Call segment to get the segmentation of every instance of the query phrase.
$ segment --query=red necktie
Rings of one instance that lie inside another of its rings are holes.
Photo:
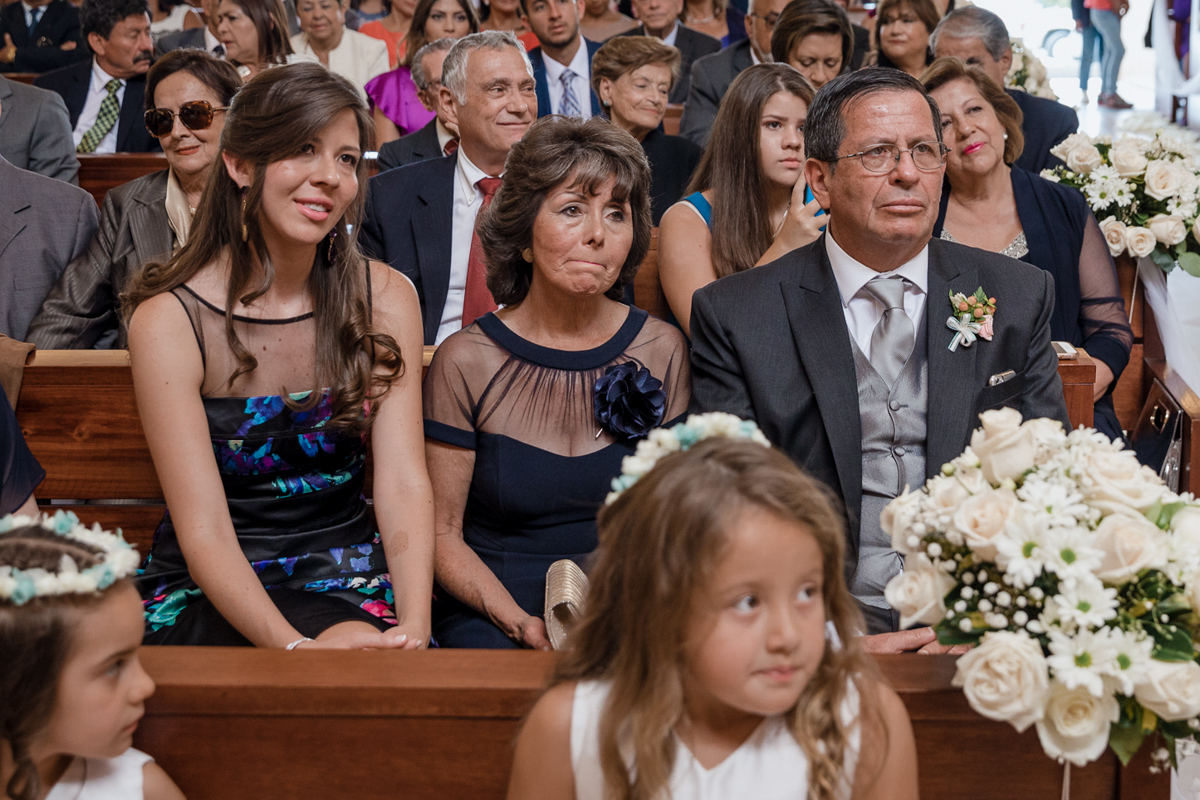
[[[486,262],[477,230],[472,235],[465,287],[462,320],[462,327],[467,327],[480,317],[498,308],[486,284]],[[476,184],[484,196],[476,218],[486,210],[502,182],[500,178],[487,177],[482,179]]]
[[[458,138],[452,138],[448,140],[443,149],[445,156],[451,156],[458,150]]]

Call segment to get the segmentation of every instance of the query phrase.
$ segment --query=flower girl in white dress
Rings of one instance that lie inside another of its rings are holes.
[[[60,513],[39,523],[30,517],[0,517],[0,797],[25,800],[183,800],[183,794],[151,757],[131,747],[132,737],[155,685],[137,660],[144,627],[141,599],[129,579],[138,566],[137,552],[116,535],[80,526],[74,516]]]
[[[600,513],[600,545],[591,573],[587,605],[550,688],[533,709],[518,739],[508,799],[645,800],[716,800],[720,798],[839,800],[914,800],[918,796],[915,742],[906,710],[854,639],[862,623],[842,576],[844,528],[824,490],[777,451],[754,442],[712,438],[665,457]]]

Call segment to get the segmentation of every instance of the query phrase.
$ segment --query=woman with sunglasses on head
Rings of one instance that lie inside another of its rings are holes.
[[[425,464],[421,401],[422,317],[414,285],[384,264],[368,262],[357,248],[372,122],[355,86],[318,64],[301,63],[268,70],[245,85],[230,105],[217,165],[205,186],[189,242],[166,263],[149,264],[121,295],[139,414],[168,509],[137,582],[146,610],[146,643],[341,649],[421,647],[429,642],[434,550],[433,499]],[[373,509],[363,497],[368,446],[373,464]]]
[[[86,251],[68,265],[30,326],[26,339],[43,349],[125,348],[126,335],[118,317],[117,299],[128,279],[146,262],[168,257],[188,240],[193,215],[215,159],[228,105],[242,83],[232,65],[195,48],[170,51],[156,62],[147,75],[145,124],[150,133],[159,138],[169,167],[113,189],[106,194],[101,212],[99,230]]]

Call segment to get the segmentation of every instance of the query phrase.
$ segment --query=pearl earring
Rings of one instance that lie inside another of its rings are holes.
[[[1003,139],[1006,140],[1010,137],[1006,131],[1003,135]]]

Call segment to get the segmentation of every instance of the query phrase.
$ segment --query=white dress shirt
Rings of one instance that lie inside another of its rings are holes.
[[[444,339],[462,328],[462,318],[469,257],[476,219],[483,202],[483,192],[476,184],[488,175],[470,161],[461,147],[457,150],[457,165],[455,173],[453,194],[452,233],[449,285],[441,319],[434,344],[441,344]]]
[[[456,138],[454,134],[447,129],[439,118],[435,118],[435,128],[440,152],[444,154],[447,143]]]
[[[33,23],[35,8],[22,1],[21,5],[24,12],[26,28],[32,27]],[[44,14],[47,6],[41,6],[38,10],[38,17],[39,23],[41,18]]]
[[[550,113],[555,114],[559,113],[564,93],[560,77],[568,66],[575,74],[572,84],[580,109],[580,118],[586,120],[592,116],[590,77],[590,60],[586,43],[581,35],[577,51],[570,64],[565,66],[551,58],[543,52],[547,83],[550,100]]]
[[[897,269],[886,273],[878,272],[852,258],[835,242],[833,234],[825,235],[825,247],[839,290],[846,322],[850,335],[865,356],[870,360],[872,335],[885,310],[884,306],[862,287],[876,277],[902,276],[908,280],[904,296],[904,311],[913,322],[914,330],[918,328],[928,289],[928,244],[915,257]]]
[[[80,114],[73,132],[73,143],[77,148],[84,135],[90,130],[97,120],[101,105],[109,93],[105,87],[113,77],[106,73],[93,58],[93,68],[86,101]],[[99,154],[116,152],[119,118],[93,152]],[[117,95],[118,105],[122,104],[127,82],[121,79]]]
[[[677,36],[680,25],[679,21],[677,20],[670,33],[659,41],[665,44],[675,47],[676,45]]]
[[[382,41],[345,27],[339,45],[328,53],[329,62],[328,66],[331,71],[346,78],[358,88],[362,97],[366,99],[365,84],[382,73],[388,71],[389,65],[387,45]],[[307,33],[302,32],[291,37],[290,42],[295,53],[306,55],[319,60],[308,41]]]

